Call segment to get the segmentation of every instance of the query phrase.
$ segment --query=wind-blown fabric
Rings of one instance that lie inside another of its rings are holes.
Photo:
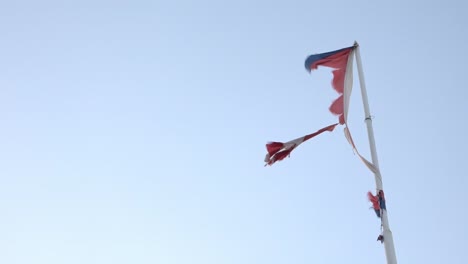
[[[348,127],[347,120],[351,92],[353,81],[353,61],[355,50],[357,45],[325,53],[310,55],[305,62],[305,68],[310,72],[316,69],[320,66],[329,67],[333,69],[332,74],[333,72],[332,86],[339,95],[333,102],[329,108],[330,112],[338,116],[339,125],[345,125],[344,131],[347,139],[355,152],[367,167],[373,172],[377,174],[378,170],[374,165],[359,154],[353,141]],[[266,165],[271,165],[277,161],[282,160],[290,154],[298,145],[311,138],[326,131],[333,131],[338,123],[321,129],[314,133],[285,143],[277,142],[271,142],[266,145],[268,154],[265,159]]]
[[[305,62],[305,67],[309,72],[316,69],[320,66],[330,67],[334,69],[333,72],[332,87],[338,92],[339,96],[331,105],[329,109],[332,113],[338,116],[340,124],[345,124],[346,122],[347,114],[349,106],[349,99],[351,94],[353,78],[353,74],[352,70],[354,53],[355,46],[325,53],[312,55],[307,58]]]
[[[360,159],[374,174],[378,176],[378,177],[381,182],[381,177],[379,171],[375,165],[366,159],[360,154],[355,145],[348,127],[345,127],[344,129],[344,133],[346,138],[356,154],[357,154]]]
[[[302,143],[326,131],[333,131],[338,124],[338,123],[331,125],[321,129],[313,133],[293,140],[285,143],[279,142],[269,142],[266,146],[268,152],[265,158],[266,165],[271,165],[277,161],[283,160],[284,158],[288,157],[293,150]]]
[[[380,175],[377,168],[360,154],[353,141],[347,122],[348,111],[353,81],[353,59],[356,46],[357,45],[350,47],[326,53],[312,55],[307,58],[305,62],[305,68],[309,71],[316,69],[320,66],[330,67],[334,69],[332,72],[333,73],[332,86],[340,95],[332,104],[329,109],[333,114],[338,115],[340,124],[344,124],[345,126],[344,130],[345,136],[355,152],[363,163],[375,174]]]

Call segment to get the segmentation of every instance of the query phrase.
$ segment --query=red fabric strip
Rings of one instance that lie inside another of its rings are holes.
[[[304,137],[304,141],[305,141],[318,135],[326,131],[332,132],[334,129],[338,124],[338,123],[331,125],[321,129],[314,133],[307,135]]]

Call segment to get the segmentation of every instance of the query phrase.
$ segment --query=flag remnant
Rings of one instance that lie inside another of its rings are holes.
[[[311,138],[326,131],[333,131],[336,125],[340,124],[345,126],[344,129],[345,136],[355,152],[363,163],[374,173],[378,173],[378,168],[362,156],[358,151],[352,139],[347,120],[351,92],[353,81],[353,59],[355,55],[355,49],[359,46],[355,45],[345,48],[329,52],[311,55],[306,58],[305,63],[305,68],[310,72],[316,69],[320,66],[332,68],[333,77],[331,82],[332,86],[339,95],[333,102],[329,108],[330,112],[338,117],[338,123],[323,128],[312,134],[283,143],[279,142],[270,142],[266,144],[267,154],[265,159],[266,165],[271,165],[278,161],[290,156],[291,153],[298,145]]]
[[[280,161],[289,156],[292,151],[293,150],[302,143],[326,131],[332,132],[338,123],[335,124],[331,125],[321,129],[311,134],[295,139],[285,143],[279,142],[270,142],[266,144],[267,152],[265,159],[266,165],[273,165],[276,161]]]
[[[332,87],[341,95],[333,102],[329,108],[330,112],[338,116],[340,124],[345,124],[349,105],[349,98],[351,94],[353,77],[352,69],[353,63],[353,58],[355,46],[354,46],[330,52],[319,54],[310,55],[305,62],[305,68],[310,72],[316,69],[320,66],[329,67],[334,69],[333,72]]]
[[[386,210],[386,205],[385,198],[383,190],[379,190],[377,194],[375,196],[369,191],[367,194],[367,196],[369,200],[372,204],[372,208],[373,208],[377,216],[377,217],[381,218],[382,211],[385,210]]]

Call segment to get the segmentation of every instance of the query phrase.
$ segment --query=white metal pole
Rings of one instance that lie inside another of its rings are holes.
[[[356,47],[355,52],[357,66],[358,72],[365,115],[365,120],[367,127],[370,148],[372,161],[378,172],[375,175],[376,191],[383,190],[382,178],[380,172],[377,154],[376,150],[375,141],[372,123],[372,119],[370,113],[368,100],[364,77],[360,53],[359,46],[357,42],[355,42]],[[389,226],[388,218],[387,214],[387,210],[382,210],[381,216],[384,241],[385,252],[387,261],[387,264],[397,264],[397,262],[392,233]]]

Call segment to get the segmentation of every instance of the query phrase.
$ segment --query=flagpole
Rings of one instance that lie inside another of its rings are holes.
[[[383,190],[382,178],[380,172],[377,154],[376,150],[375,141],[372,123],[372,118],[370,112],[367,94],[361,60],[359,45],[355,42],[356,47],[355,52],[357,66],[358,72],[365,115],[365,121],[367,126],[368,136],[371,154],[372,161],[373,165],[377,168],[377,172],[375,174],[376,189],[377,193],[381,190]],[[382,210],[381,216],[383,240],[387,262],[387,264],[397,264],[397,262],[392,233],[389,226],[387,210]]]

